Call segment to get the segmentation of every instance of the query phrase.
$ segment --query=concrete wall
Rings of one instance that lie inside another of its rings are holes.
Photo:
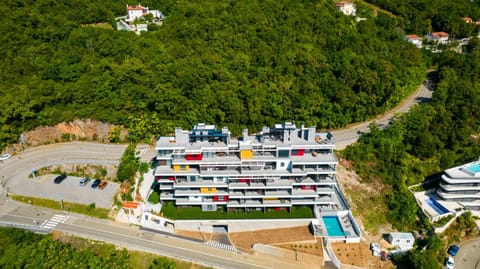
[[[253,220],[248,220],[175,220],[175,229],[185,230],[198,231],[200,227],[218,225],[228,225],[228,232],[240,232],[261,230],[268,229],[288,228],[291,227],[306,226],[310,225],[312,219],[269,219]]]

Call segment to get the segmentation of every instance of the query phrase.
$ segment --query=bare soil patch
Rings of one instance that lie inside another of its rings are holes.
[[[343,264],[347,264],[365,268],[378,268],[382,269],[393,268],[393,264],[389,261],[381,261],[380,257],[373,256],[369,248],[369,244],[365,242],[361,242],[357,244],[349,243],[332,243],[332,248],[335,253],[337,257]]]
[[[361,182],[361,178],[353,169],[351,162],[341,159],[340,158],[337,173],[337,180],[349,203],[353,214],[362,231],[362,236],[366,238],[369,243],[373,241],[378,242],[382,239],[382,234],[391,231],[392,229],[390,225],[385,225],[386,221],[386,215],[388,210],[383,199],[382,193],[385,193],[387,186],[378,182]]]
[[[229,236],[233,244],[239,249],[243,251],[247,251],[251,252],[252,246],[257,243],[270,244],[286,243],[304,241],[311,240],[315,240],[314,236],[311,233],[307,226],[300,226],[298,227],[286,228],[265,230],[261,230],[250,232],[244,232],[230,233]]]
[[[287,249],[301,252],[317,256],[323,257],[323,248],[321,238],[320,240],[319,237],[315,243],[290,243],[272,244],[275,246]]]

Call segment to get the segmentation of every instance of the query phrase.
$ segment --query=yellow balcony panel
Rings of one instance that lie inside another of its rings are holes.
[[[201,188],[200,189],[200,193],[216,193],[216,188],[203,187]]]
[[[240,158],[243,159],[249,159],[253,158],[253,150],[240,150]]]

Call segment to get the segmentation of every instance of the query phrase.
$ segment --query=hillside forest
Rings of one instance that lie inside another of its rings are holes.
[[[364,7],[358,12],[368,20],[359,22],[337,11],[333,1],[210,1],[144,1],[142,5],[163,11],[167,17],[162,26],[151,27],[150,31],[138,36],[131,32],[124,32],[101,27],[99,23],[115,24],[114,17],[125,15],[125,3],[111,0],[102,1],[96,0],[88,1],[16,0],[0,7],[2,18],[0,29],[0,120],[0,147],[18,139],[20,133],[40,125],[52,125],[59,122],[88,118],[132,127],[143,126],[143,130],[132,135],[131,139],[138,140],[147,136],[171,133],[175,127],[189,128],[199,122],[214,123],[220,126],[227,126],[237,135],[245,126],[252,130],[286,120],[301,122],[321,128],[334,128],[373,117],[391,107],[414,90],[424,79],[426,68],[419,50],[403,40],[404,35],[399,20],[380,13],[376,17],[370,8]]]
[[[162,11],[168,16],[161,27],[153,27],[141,35],[100,27],[104,23],[115,25],[114,18],[125,14],[125,3],[111,0],[93,1],[14,0],[0,6],[0,38],[0,148],[17,140],[20,133],[40,125],[51,125],[59,122],[86,118],[124,125],[132,129],[130,140],[137,141],[153,135],[170,133],[176,126],[188,129],[199,121],[228,127],[236,135],[245,127],[252,131],[285,120],[301,122],[323,129],[335,128],[372,118],[395,105],[423,82],[427,68],[437,68],[439,80],[431,100],[396,118],[386,130],[381,130],[372,125],[370,133],[362,135],[358,143],[339,153],[351,162],[365,184],[380,183],[387,187],[375,197],[384,208],[378,212],[394,229],[427,232],[432,228],[426,223],[407,187],[452,166],[477,159],[480,155],[479,137],[480,127],[480,48],[478,39],[472,39],[464,54],[446,50],[438,55],[418,49],[403,40],[405,34],[415,33],[421,35],[434,31],[447,31],[454,37],[465,37],[478,34],[478,26],[467,25],[461,18],[467,16],[480,22],[480,1],[406,0],[367,0],[389,12],[374,12],[370,7],[357,2],[358,16],[367,19],[359,22],[336,11],[334,1],[206,1],[147,0],[141,4]],[[439,238],[430,236],[425,256],[415,251],[402,262],[410,268],[436,268],[440,266],[440,251],[444,246]]]

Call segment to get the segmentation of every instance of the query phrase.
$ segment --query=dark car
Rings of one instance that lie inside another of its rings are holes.
[[[68,176],[63,174],[58,176],[54,179],[54,183],[57,184],[59,184]]]
[[[84,178],[80,181],[80,185],[82,186],[85,186],[90,180],[90,178]]]
[[[452,245],[448,250],[448,252],[447,253],[452,256],[455,256],[459,250],[459,246],[455,245]]]
[[[101,181],[100,179],[96,179],[92,184],[91,187],[93,188],[97,188]]]

